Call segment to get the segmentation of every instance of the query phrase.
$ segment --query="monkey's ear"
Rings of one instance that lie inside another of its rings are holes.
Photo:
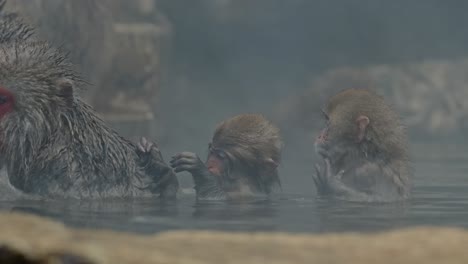
[[[62,78],[62,79],[57,80],[56,84],[58,91],[58,95],[63,98],[67,101],[72,102],[74,98],[73,92],[74,86],[73,82],[70,80],[66,78]]]
[[[358,133],[357,138],[358,142],[361,142],[363,139],[365,135],[366,129],[370,121],[368,117],[363,115],[360,115],[356,120],[356,121],[358,128]]]

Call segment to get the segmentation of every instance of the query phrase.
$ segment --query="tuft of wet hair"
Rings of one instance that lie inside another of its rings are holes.
[[[230,174],[232,169],[232,161],[238,162],[236,166],[242,166],[243,168],[237,168],[247,173],[245,176],[251,180],[259,191],[269,194],[274,187],[281,187],[281,183],[278,174],[277,168],[280,163],[283,144],[280,134],[279,129],[262,115],[258,114],[241,114],[233,117],[218,124],[212,139],[211,147],[222,150],[225,152],[230,162],[228,174]]]
[[[25,23],[16,13],[7,12],[3,9],[6,3],[6,0],[0,0],[0,43],[13,42],[11,41],[22,42],[34,39],[34,28]]]
[[[69,61],[66,55],[46,42],[40,41],[16,42],[0,43],[0,78],[13,92],[23,94],[28,94],[28,92],[41,93],[48,96],[61,92],[55,89],[55,83],[60,80],[66,79],[74,83],[74,88],[80,88],[84,82],[82,80],[79,74],[74,71],[74,67]],[[19,86],[14,84],[22,83],[23,85]]]
[[[262,115],[258,114],[241,114],[233,117],[218,124],[212,140],[212,146],[223,150],[248,166],[257,166],[266,162],[273,162],[277,165],[280,163],[283,144],[280,135],[279,129]]]

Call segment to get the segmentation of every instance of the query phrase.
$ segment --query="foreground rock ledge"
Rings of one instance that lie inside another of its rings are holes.
[[[59,223],[31,215],[5,213],[0,215],[0,263],[152,263],[270,263],[344,263],[348,264],[355,263],[468,263],[468,231],[452,228],[419,228],[365,235],[352,233],[344,234],[314,235],[296,235],[277,233],[254,233],[190,232],[192,231],[170,232],[152,236],[143,236],[109,231],[79,230],[70,229]]]

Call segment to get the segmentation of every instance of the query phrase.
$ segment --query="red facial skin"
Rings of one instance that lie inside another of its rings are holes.
[[[327,140],[328,134],[328,128],[324,128],[319,134],[320,135],[316,138],[315,143],[320,145],[324,144]]]
[[[12,93],[6,89],[2,87],[0,87],[0,95],[1,99],[0,104],[0,118],[4,117],[5,115],[13,110],[14,102],[14,97]]]
[[[206,165],[211,174],[218,176],[221,176],[224,169],[223,160],[215,154],[209,154],[206,164]]]
[[[328,133],[329,129],[327,124],[327,127],[322,130],[316,138],[314,143],[315,151],[319,154],[325,157],[327,152],[328,138]]]
[[[321,130],[319,135],[316,139],[314,144],[316,148],[323,148],[327,142],[328,140],[328,134],[330,123],[330,118],[326,111],[322,110],[321,111],[321,112],[323,116],[326,121],[326,125],[324,129]]]

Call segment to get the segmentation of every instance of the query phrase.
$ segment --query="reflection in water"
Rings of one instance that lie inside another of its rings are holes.
[[[389,204],[377,204],[365,205],[358,203],[335,202],[325,201],[319,201],[318,206],[317,216],[320,220],[318,229],[322,232],[335,231],[374,231],[405,226],[405,219],[408,215],[410,203],[406,202]]]
[[[238,231],[278,231],[318,233],[322,232],[363,231],[375,231],[421,225],[451,226],[468,227],[468,179],[466,173],[468,169],[468,158],[459,149],[457,154],[454,149],[449,155],[439,155],[432,157],[435,153],[440,152],[439,148],[422,148],[423,157],[416,156],[415,170],[416,174],[412,199],[406,202],[390,204],[370,204],[352,203],[315,198],[313,193],[302,195],[283,194],[270,200],[259,200],[247,202],[226,202],[210,201],[196,202],[193,194],[183,194],[177,202],[164,202],[147,199],[127,201],[115,200],[102,202],[90,201],[22,201],[0,203],[0,209],[7,211],[20,211],[53,218],[75,227],[104,228],[142,233],[151,233],[169,230],[186,229],[200,229]]]
[[[214,229],[247,231],[271,231],[275,229],[275,225],[269,220],[277,218],[277,208],[272,200],[259,200],[258,201],[244,202],[231,202],[227,203],[223,202],[199,202],[195,204],[193,214],[192,212],[193,221],[197,223],[203,228],[207,228],[210,222]]]

